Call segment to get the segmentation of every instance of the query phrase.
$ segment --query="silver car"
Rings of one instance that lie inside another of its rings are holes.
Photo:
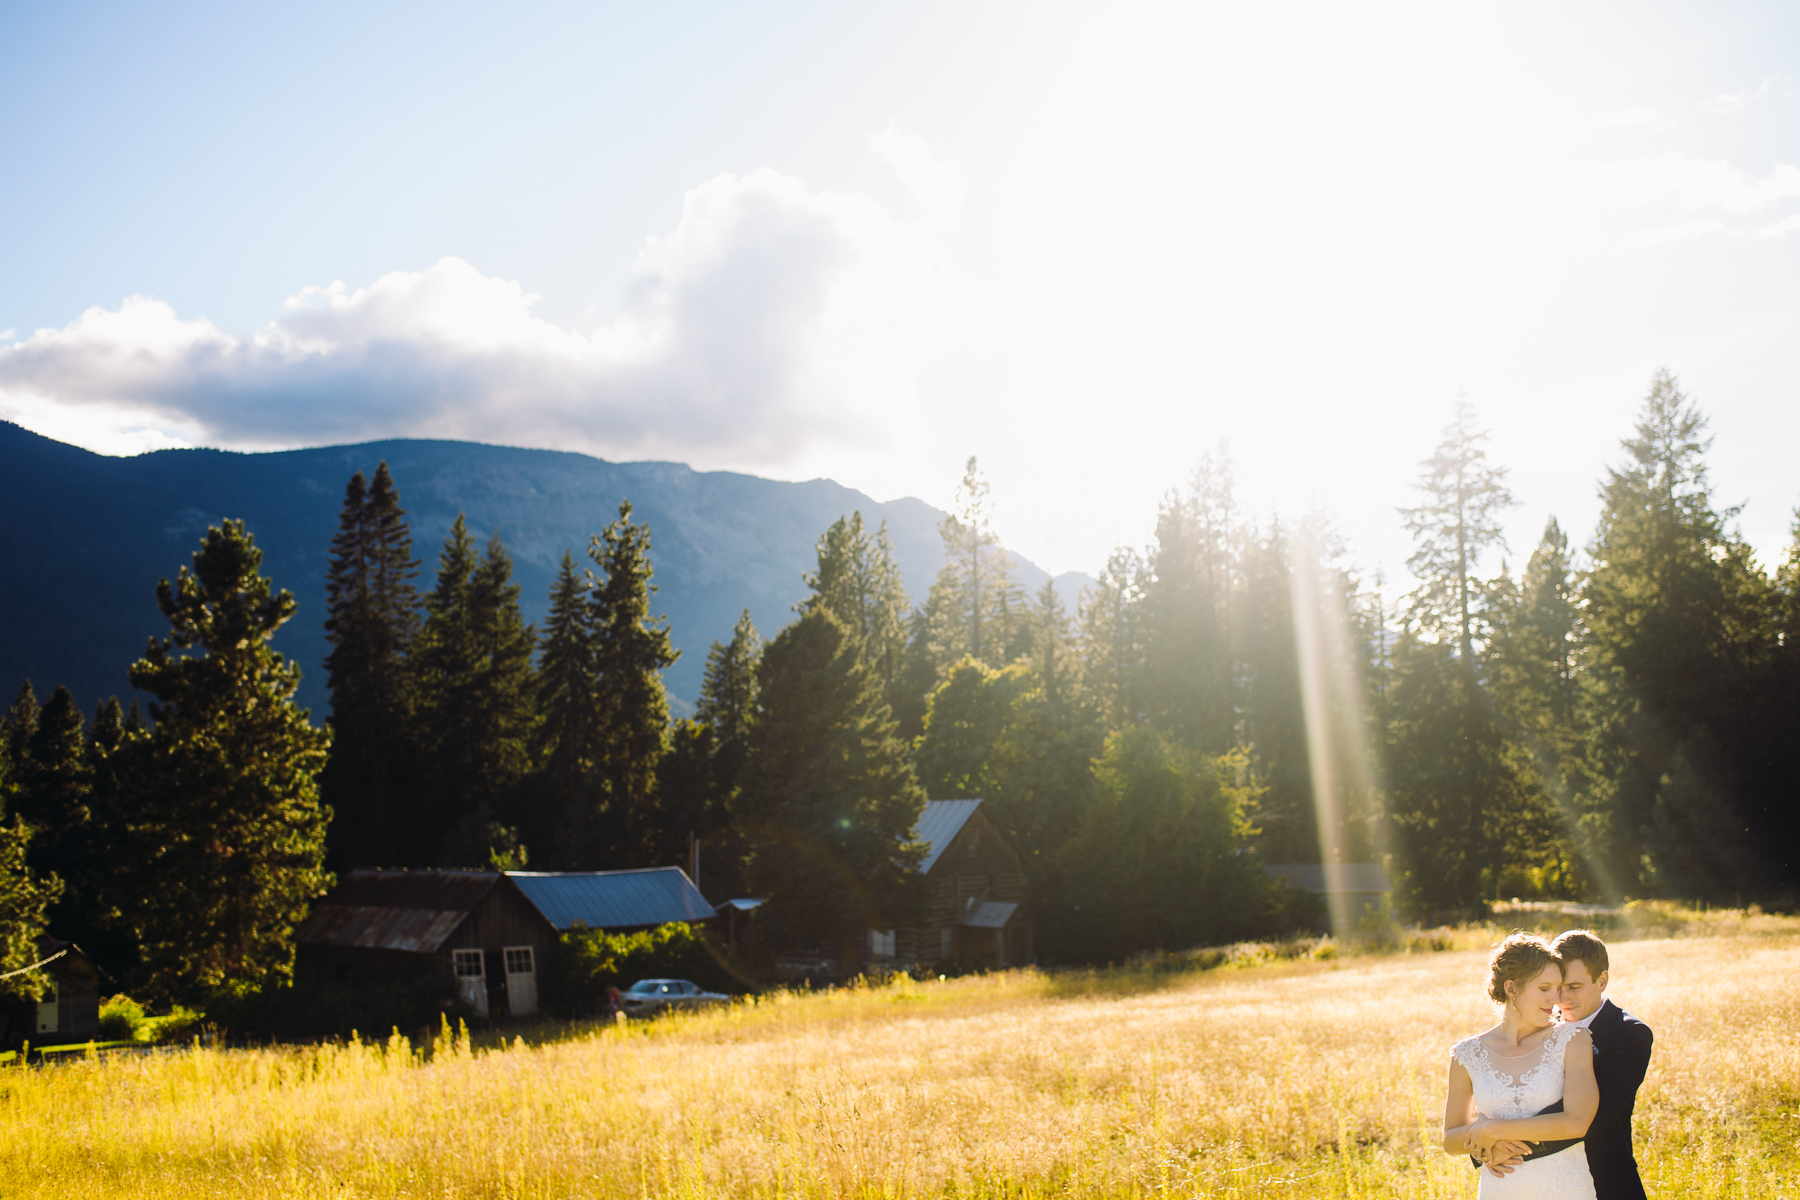
[[[677,979],[645,979],[635,983],[622,994],[623,1011],[631,1015],[648,1015],[665,1011],[693,1008],[729,1000],[727,995],[709,992],[689,981]]]

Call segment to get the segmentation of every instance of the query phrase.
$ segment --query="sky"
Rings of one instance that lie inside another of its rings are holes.
[[[1408,539],[1397,514],[1460,397],[1474,404],[1518,501],[1505,520],[1515,570],[1552,514],[1583,544],[1653,372],[1669,368],[1712,419],[1712,483],[1767,564],[1784,553],[1800,489],[1800,66],[1800,8],[1770,4],[1075,4],[1071,3],[406,5],[0,4],[0,418],[107,454],[189,444],[260,450],[406,436],[449,437],[847,483],[882,501],[910,494],[948,508],[968,456],[987,474],[998,534],[1049,571],[1098,571],[1114,547],[1148,542],[1158,506],[1206,453],[1229,447],[1244,510],[1262,520],[1329,512],[1362,570],[1404,588]]]

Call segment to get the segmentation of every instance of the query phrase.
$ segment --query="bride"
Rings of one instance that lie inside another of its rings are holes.
[[[1563,977],[1562,965],[1548,943],[1534,935],[1514,933],[1501,944],[1490,959],[1489,997],[1504,1008],[1499,1024],[1481,1034],[1459,1041],[1452,1049],[1442,1147],[1449,1155],[1487,1158],[1497,1143],[1538,1143],[1583,1138],[1598,1106],[1591,1035],[1580,1026],[1553,1021]],[[1547,1146],[1503,1176],[1482,1169],[1477,1195],[1484,1200],[1590,1200],[1596,1195],[1584,1144],[1577,1140],[1553,1150]],[[1560,1101],[1563,1111],[1543,1112]]]

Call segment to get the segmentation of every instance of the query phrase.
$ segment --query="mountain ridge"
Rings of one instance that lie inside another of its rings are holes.
[[[683,710],[697,698],[708,645],[725,638],[744,607],[766,637],[785,623],[807,590],[801,576],[814,564],[813,545],[833,520],[858,510],[872,529],[886,520],[906,587],[916,602],[943,563],[937,509],[912,496],[882,503],[827,478],[788,483],[735,472],[704,472],[673,462],[616,463],[579,453],[431,439],[399,439],[271,452],[179,448],[114,459],[0,422],[0,560],[11,565],[0,598],[0,684],[9,696],[29,677],[41,696],[65,683],[87,709],[106,695],[129,696],[128,664],[142,654],[146,636],[167,632],[153,597],[156,583],[186,565],[205,528],[227,517],[243,519],[265,554],[264,573],[299,600],[299,613],[276,637],[274,646],[302,664],[299,700],[321,722],[328,709],[323,668],[324,575],[348,477],[387,460],[411,524],[422,587],[429,587],[442,538],[460,511],[480,540],[497,530],[513,556],[526,619],[541,625],[558,560],[566,547],[585,565],[588,540],[616,516],[620,500],[631,499],[634,520],[650,524],[658,613],[666,615],[681,659],[664,675],[671,694]],[[1016,575],[1023,587],[1035,591],[1047,574],[1015,554]],[[1056,580],[1070,606],[1088,577],[1071,571]]]

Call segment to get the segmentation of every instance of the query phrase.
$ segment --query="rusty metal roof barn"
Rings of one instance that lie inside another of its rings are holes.
[[[507,872],[507,876],[559,931],[581,926],[598,929],[640,928],[674,922],[695,922],[715,917],[716,911],[679,867],[667,867],[606,872],[568,873]]]
[[[434,953],[502,878],[497,872],[438,870],[358,870],[351,870],[296,931],[296,940],[306,943]]]
[[[929,800],[923,808],[915,833],[917,838],[927,843],[929,848],[919,868],[921,873],[928,873],[983,801],[979,799]]]

